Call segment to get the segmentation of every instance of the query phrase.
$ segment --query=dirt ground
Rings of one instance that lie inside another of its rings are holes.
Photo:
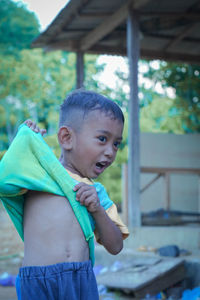
[[[12,275],[17,275],[19,266],[21,265],[23,254],[23,244],[10,219],[5,211],[0,206],[0,276],[5,272]],[[0,300],[17,300],[16,292],[15,291],[15,287],[0,286]]]

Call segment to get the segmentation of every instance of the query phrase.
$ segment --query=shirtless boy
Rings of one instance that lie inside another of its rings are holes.
[[[69,203],[65,197],[43,192],[29,191],[26,195],[24,207],[24,259],[17,281],[18,298],[25,300],[60,300],[64,299],[75,300],[79,299],[92,300],[99,299],[96,281],[89,256],[88,244]],[[61,106],[58,138],[61,150],[60,162],[71,176],[79,182],[74,188],[76,192],[76,200],[84,206],[94,219],[96,236],[97,240],[112,254],[117,254],[123,249],[123,238],[128,237],[128,231],[117,215],[114,203],[107,211],[101,205],[95,188],[91,179],[95,179],[109,167],[115,159],[122,138],[124,119],[121,109],[112,101],[96,93],[82,90],[77,90],[68,96]],[[34,122],[27,120],[26,125],[36,132],[44,134],[45,130],[40,130]]]

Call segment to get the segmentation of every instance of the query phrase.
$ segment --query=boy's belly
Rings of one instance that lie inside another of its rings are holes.
[[[85,261],[89,259],[89,251],[88,246],[81,228],[77,220],[67,199],[63,197],[47,193],[45,193],[30,191],[27,195],[24,208],[24,255],[23,266],[38,265],[48,265],[62,262]]]

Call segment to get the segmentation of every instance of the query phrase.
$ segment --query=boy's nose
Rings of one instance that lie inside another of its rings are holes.
[[[114,152],[113,147],[109,146],[108,148],[107,146],[104,152],[105,156],[110,157],[108,158],[112,158],[114,154]]]

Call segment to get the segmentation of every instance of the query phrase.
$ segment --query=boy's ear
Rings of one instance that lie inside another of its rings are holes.
[[[63,126],[59,128],[58,135],[58,140],[62,148],[64,148],[66,150],[71,150],[72,148],[72,144],[73,132],[71,128],[66,126]]]

